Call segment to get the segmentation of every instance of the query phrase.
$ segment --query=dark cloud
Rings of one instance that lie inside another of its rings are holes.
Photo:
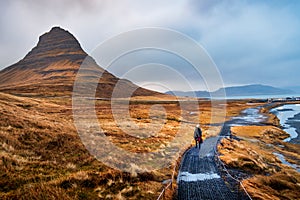
[[[300,35],[300,15],[298,11],[300,7],[300,1],[283,1],[277,0],[267,1],[251,0],[236,1],[230,0],[226,1],[216,0],[199,1],[195,0],[181,1],[166,0],[162,1],[155,0],[151,1],[118,0],[114,1],[106,0],[55,0],[51,1],[41,0],[31,0],[25,1],[0,1],[0,69],[14,63],[23,57],[37,42],[38,36],[50,30],[52,26],[60,26],[67,29],[77,37],[85,50],[89,53],[101,42],[121,32],[137,28],[150,26],[172,28],[190,36],[204,46],[217,64],[226,84],[233,85],[255,83],[262,83],[285,87],[291,85],[295,85],[298,79],[300,61],[298,57],[300,48],[297,42]]]
[[[296,39],[300,34],[299,14],[294,7],[299,7],[298,1],[293,4],[285,4],[281,1],[274,5],[270,2],[254,1],[243,1],[236,3],[228,1],[219,2],[215,1],[213,5],[210,5],[210,13],[216,12],[210,15],[208,25],[205,20],[207,16],[200,13],[194,13],[202,21],[197,25],[201,27],[202,33],[200,41],[207,49],[212,56],[221,71],[226,84],[239,84],[262,83],[280,86],[286,86],[296,84],[296,78],[287,82],[288,73],[294,73],[299,74],[299,70],[295,70],[295,66],[290,63],[300,63],[297,55],[300,49],[295,44]],[[229,10],[228,2],[232,4]]]

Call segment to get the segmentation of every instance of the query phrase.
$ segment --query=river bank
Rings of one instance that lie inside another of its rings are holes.
[[[300,144],[300,114],[298,114],[293,117],[288,119],[287,124],[291,125],[290,126],[295,128],[295,130],[297,133],[298,134],[296,138],[294,138],[290,141],[291,143]]]
[[[283,130],[290,134],[290,137],[289,137],[283,141],[288,142],[296,144],[300,144],[300,104],[287,104],[289,105],[284,105],[271,109],[270,112],[276,115],[280,122],[280,124]]]
[[[297,199],[300,195],[300,185],[299,187],[300,177],[299,169],[300,163],[300,145],[296,143],[283,142],[288,138],[292,136],[281,129],[281,122],[275,113],[269,112],[270,110],[284,105],[280,104],[267,104],[264,106],[255,108],[261,112],[253,112],[253,116],[245,116],[245,111],[237,118],[244,123],[232,123],[230,130],[231,134],[231,138],[227,138],[223,139],[218,147],[220,155],[220,159],[225,163],[229,170],[234,172],[238,171],[248,175],[241,178],[242,182],[253,199]],[[292,120],[288,117],[288,123],[294,123],[293,126],[300,126],[296,123],[299,119],[299,115],[295,115]],[[247,120],[252,118],[259,115],[259,120],[254,119],[253,121],[248,123]],[[263,121],[261,115],[266,116]]]

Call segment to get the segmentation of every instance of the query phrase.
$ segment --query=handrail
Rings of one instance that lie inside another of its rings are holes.
[[[214,149],[216,156],[218,159],[218,160],[222,165],[226,173],[234,180],[238,182],[239,182],[239,183],[243,189],[245,193],[248,197],[250,200],[252,200],[251,196],[249,194],[242,183],[242,182],[232,176],[227,169],[225,165],[219,157],[219,153],[217,151],[215,146]],[[221,135],[219,138],[222,137]]]
[[[164,187],[162,191],[158,197],[157,200],[159,200],[163,198],[165,194],[165,192],[171,185],[172,187],[174,177],[177,164],[174,165],[174,166],[171,180],[168,185]]]
[[[251,200],[253,199],[251,197],[245,188],[242,182],[232,176],[227,169],[225,165],[219,157],[219,154],[216,149],[217,145],[214,148],[214,152],[220,164],[221,162],[222,166],[227,174],[234,180],[238,182],[241,186],[245,193],[248,197]],[[173,170],[171,180],[168,184],[168,185],[163,188],[160,194],[157,199],[158,200],[160,200],[164,198],[166,190],[170,188],[172,185],[174,181],[175,171],[177,167],[181,165],[181,161],[179,164],[175,164]],[[186,154],[186,152],[189,150],[188,148],[187,151],[185,151],[181,160],[183,160]],[[219,136],[219,140],[218,143],[220,142],[220,138],[224,138],[224,136]]]
[[[167,189],[169,189],[170,185],[172,187],[174,181],[175,173],[177,166],[180,166],[181,164],[181,162],[178,163],[180,164],[175,163],[172,174],[171,180],[169,184],[163,188],[163,189],[157,199],[157,200],[161,200],[164,196]],[[189,150],[190,146],[189,147],[183,154],[183,156],[181,160],[184,159],[185,155],[185,153]]]

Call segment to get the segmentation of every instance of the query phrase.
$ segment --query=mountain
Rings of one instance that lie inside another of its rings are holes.
[[[111,96],[115,86],[118,82],[118,93],[124,98],[130,90],[135,90],[132,96],[148,96],[159,95],[160,93],[141,88],[129,81],[124,79],[120,79],[98,66],[94,59],[89,56],[81,47],[76,38],[69,32],[59,27],[53,27],[50,31],[39,37],[38,44],[20,61],[0,71],[0,91],[3,92],[15,94],[32,95],[32,96],[43,95],[52,96],[71,95],[75,78],[80,66],[84,60],[88,65],[88,67],[81,76],[86,77],[95,77],[96,74],[103,73],[101,80],[93,79],[98,81],[97,92],[97,97],[103,97],[107,98]]]
[[[224,88],[216,91],[215,92],[216,95],[220,94],[223,89],[225,89],[226,95],[229,96],[247,96],[266,95],[282,95],[295,93],[291,90],[283,89],[265,85],[257,84],[253,84],[251,85],[240,86],[228,87]]]
[[[187,92],[177,91],[169,91],[165,93],[170,94],[178,96],[189,96],[206,97],[210,97],[210,95],[219,96],[223,93],[224,89],[226,93],[226,96],[234,97],[235,96],[247,96],[268,95],[278,95],[293,94],[294,92],[293,90],[277,88],[270,86],[258,84],[253,84],[251,85],[240,86],[228,87],[222,88],[210,93],[206,91],[197,91],[193,92],[191,91]]]
[[[290,87],[286,87],[285,89],[294,91],[295,93],[300,94],[300,86],[288,86]]]
[[[167,91],[166,94],[177,96],[188,97],[210,97],[210,93],[207,91],[194,91],[196,92],[190,91],[186,92],[182,91]]]

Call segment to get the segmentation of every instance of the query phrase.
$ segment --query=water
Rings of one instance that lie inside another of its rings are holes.
[[[296,93],[298,94],[293,94],[277,95],[262,95],[246,96],[226,96],[225,99],[230,100],[230,99],[234,100],[237,99],[269,99],[273,98],[274,99],[290,97],[300,97],[300,94]],[[213,99],[221,99],[224,97],[213,97]]]
[[[287,104],[289,105],[285,105],[272,109],[271,112],[273,113],[279,118],[280,122],[280,123],[284,128],[285,131],[290,134],[290,135],[291,136],[283,141],[288,142],[293,139],[298,138],[297,127],[295,124],[298,124],[298,128],[300,127],[299,122],[300,124],[300,104]],[[228,124],[228,125],[233,126],[254,125],[258,125],[266,119],[266,116],[262,114],[259,112],[261,107],[257,107],[253,108],[250,108],[243,111],[240,116],[234,117],[232,119]],[[293,164],[287,161],[283,155],[279,153],[274,152],[273,154],[284,164],[285,164],[293,168],[299,172],[300,172],[300,168],[297,164]]]
[[[299,125],[299,121],[300,119],[297,119],[296,115],[300,113],[300,104],[287,104],[289,105],[285,105],[272,109],[271,112],[273,113],[277,116],[280,121],[280,123],[284,130],[285,131],[291,136],[283,141],[288,142],[298,137],[297,126],[296,128],[295,123]],[[294,125],[292,125],[291,121],[292,123],[293,121]]]
[[[242,111],[240,115],[232,118],[230,125],[232,126],[236,126],[253,125],[260,125],[261,122],[265,121],[267,117],[264,115],[260,113],[260,111],[261,107],[257,107],[253,108],[249,108],[243,111]]]
[[[285,155],[283,155],[279,153],[274,153],[276,152],[272,153],[284,164],[285,164],[293,168],[299,172],[300,172],[300,167],[296,164],[292,164],[287,161],[286,160],[284,156]]]

